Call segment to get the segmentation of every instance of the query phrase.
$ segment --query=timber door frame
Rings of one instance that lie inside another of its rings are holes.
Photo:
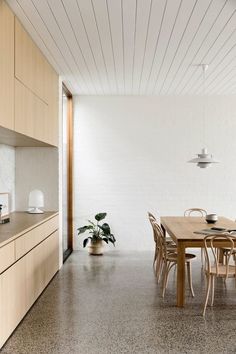
[[[73,97],[71,93],[63,82],[62,87],[62,93],[66,94],[68,107],[67,112],[67,221],[68,225],[67,229],[68,237],[68,248],[63,254],[63,263],[69,256],[73,250]]]

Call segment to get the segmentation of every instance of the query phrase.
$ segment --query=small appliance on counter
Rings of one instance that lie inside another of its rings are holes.
[[[28,204],[29,206],[28,213],[33,214],[41,214],[45,212],[41,209],[39,209],[44,207],[44,195],[42,191],[35,189],[36,190],[32,190],[29,195],[29,200]]]
[[[9,218],[10,210],[10,206],[9,208],[10,202],[10,194],[6,192],[7,193],[0,193],[0,224],[4,224],[10,222],[10,216]]]
[[[4,215],[3,217],[2,212],[2,210],[4,206],[1,204],[0,205],[0,224],[4,224],[10,222],[10,217],[8,215]]]

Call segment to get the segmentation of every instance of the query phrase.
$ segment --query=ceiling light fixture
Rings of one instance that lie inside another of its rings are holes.
[[[212,154],[209,154],[207,150],[207,148],[202,148],[202,150],[200,154],[197,154],[197,158],[192,159],[189,161],[187,162],[192,163],[196,163],[198,167],[202,168],[206,168],[208,167],[213,163],[219,163],[219,161],[214,159]],[[203,96],[205,96],[205,74],[208,68],[208,65],[206,64],[201,64],[200,67],[201,65],[203,76]],[[205,130],[206,112],[205,101],[205,97],[203,97],[204,101],[204,107],[203,118],[204,130],[203,128],[204,134],[204,138],[205,136]],[[204,141],[204,146],[205,144],[205,139],[203,139]]]

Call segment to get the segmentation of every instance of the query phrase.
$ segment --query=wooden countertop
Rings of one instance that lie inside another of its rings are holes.
[[[14,212],[10,214],[10,222],[5,224],[0,224],[0,247],[1,247],[34,228],[44,222],[57,215],[59,212],[53,211],[51,212],[45,212],[42,214],[30,214],[26,212]]]

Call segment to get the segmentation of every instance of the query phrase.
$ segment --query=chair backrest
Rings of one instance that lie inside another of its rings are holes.
[[[148,217],[152,227],[153,231],[153,236],[155,244],[157,242],[156,235],[155,233],[153,224],[156,220],[156,219],[153,214],[152,215],[149,211],[148,213]]]
[[[152,213],[148,212],[149,221],[151,217],[153,220],[156,220],[156,218]]]
[[[225,268],[226,272],[225,271],[225,276],[227,279],[229,272],[229,265],[230,259],[234,250],[234,241],[236,241],[236,237],[231,235],[228,233],[223,233],[225,234],[207,235],[204,239],[204,247],[206,263],[206,269],[208,273],[210,273],[213,265],[216,269],[216,274],[219,275],[219,266],[223,266],[222,265],[219,261],[218,250],[223,247],[222,246],[220,242],[224,241],[224,247],[227,247],[227,253],[225,254],[224,261]]]
[[[199,208],[192,208],[185,210],[184,215],[185,217],[192,216],[190,215],[195,214],[196,216],[196,214],[202,217],[205,217],[207,214],[206,210]]]
[[[158,247],[161,254],[163,258],[166,258],[167,254],[166,239],[164,235],[160,225],[155,221],[153,223],[153,228],[156,240],[157,246]]]

